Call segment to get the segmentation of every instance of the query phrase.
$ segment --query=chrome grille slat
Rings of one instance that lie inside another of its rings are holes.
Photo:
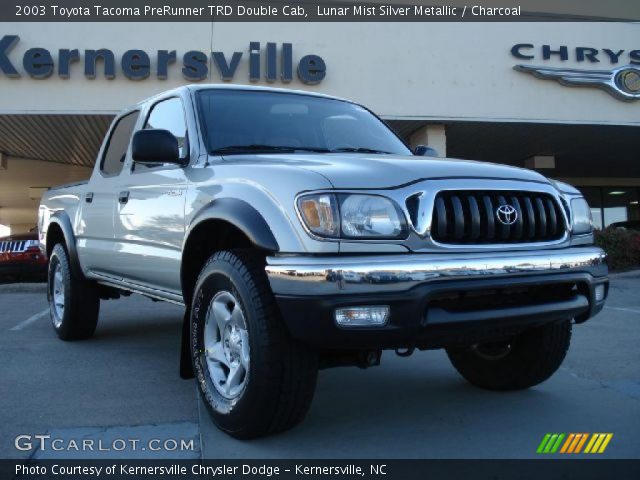
[[[540,198],[536,198],[535,201],[537,218],[538,220],[538,226],[537,239],[543,239],[547,234],[547,219],[545,210],[543,202]]]
[[[469,210],[471,219],[470,240],[476,240],[480,238],[481,226],[481,218],[477,200],[472,194],[467,197]]]
[[[27,241],[23,240],[19,241],[4,241],[0,242],[0,253],[21,253],[26,251],[26,247]]]
[[[484,195],[483,198],[484,211],[486,223],[486,237],[489,241],[495,237],[495,229],[494,208],[491,199],[488,195]]]
[[[527,222],[527,232],[526,239],[531,240],[535,237],[536,231],[536,221],[532,203],[530,197],[524,197],[524,201],[526,210]]]
[[[557,216],[555,209],[551,200],[547,198],[545,202],[549,220],[549,231],[551,235],[555,235],[558,229]]]
[[[438,220],[436,226],[436,228],[440,237],[446,238],[447,234],[447,230],[446,207],[444,203],[444,199],[440,197],[436,199],[436,211]]]
[[[562,207],[552,195],[543,192],[463,190],[459,191],[441,191],[435,197],[431,234],[434,241],[445,244],[461,244],[465,245],[482,244],[513,244],[531,242],[549,242],[561,239],[564,233],[565,225]],[[507,225],[497,219],[497,209],[501,206],[512,206],[516,213],[515,222]]]
[[[504,225],[499,222],[497,224],[499,227],[500,236],[500,240],[506,240],[509,238],[510,232],[510,226],[508,225]],[[506,200],[503,195],[498,195],[497,200],[498,205],[499,207],[508,204]]]
[[[516,209],[517,217],[516,222],[513,227],[513,235],[516,240],[522,239],[524,222],[522,216],[522,211],[519,200],[518,200],[517,196],[510,196],[510,204]]]
[[[451,198],[451,203],[453,208],[454,224],[454,240],[464,240],[465,222],[464,213],[462,208],[462,204],[458,196],[454,195]]]

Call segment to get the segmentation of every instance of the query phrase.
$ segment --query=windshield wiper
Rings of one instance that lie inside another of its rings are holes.
[[[361,147],[344,147],[340,148],[332,149],[331,148],[330,153],[345,152],[363,153],[382,154],[390,154],[393,152],[384,151],[380,150]]]
[[[262,144],[250,144],[246,145],[232,145],[221,147],[212,151],[213,154],[223,154],[251,152],[284,152],[307,151],[325,153],[329,152],[329,150],[324,148],[297,146],[278,146]]]

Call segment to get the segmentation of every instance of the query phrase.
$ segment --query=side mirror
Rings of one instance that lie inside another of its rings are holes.
[[[182,164],[183,160],[179,158],[179,151],[178,142],[175,136],[167,130],[161,129],[144,129],[136,132],[133,137],[132,142],[132,158],[136,162],[159,164],[169,163],[178,164]]]
[[[433,148],[426,145],[419,145],[415,147],[414,151],[414,155],[419,156],[438,157],[438,153],[436,149]]]

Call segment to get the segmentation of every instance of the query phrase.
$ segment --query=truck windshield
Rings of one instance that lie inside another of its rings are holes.
[[[363,107],[344,101],[299,94],[262,91],[210,89],[197,92],[199,108],[210,154],[220,154],[311,152],[335,153],[342,152],[393,154],[410,155],[410,151],[398,137],[380,120]]]

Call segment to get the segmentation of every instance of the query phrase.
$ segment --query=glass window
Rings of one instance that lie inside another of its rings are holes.
[[[198,95],[199,106],[210,153],[236,154],[251,151],[263,153],[293,151],[331,152],[338,151],[351,151],[363,153],[377,152],[410,155],[410,151],[398,137],[380,120],[364,108],[349,102],[307,95],[259,91],[210,89],[201,91]]]
[[[187,130],[184,111],[180,98],[171,98],[162,101],[154,105],[144,127],[146,129],[162,129],[167,130],[175,136],[178,142],[180,158],[185,159],[188,153],[186,140]]]
[[[101,170],[105,175],[110,176],[118,175],[122,170],[126,156],[126,154],[137,118],[140,112],[135,111],[120,118],[112,131],[101,165]]]
[[[632,221],[639,219],[637,188],[633,187],[607,187],[603,189],[603,199],[604,221],[605,227],[615,223]]]
[[[614,224],[618,224],[623,227],[631,222],[636,223],[640,221],[640,211],[638,189],[637,187],[580,187],[579,189],[589,204],[592,212],[594,227],[601,230]]]

